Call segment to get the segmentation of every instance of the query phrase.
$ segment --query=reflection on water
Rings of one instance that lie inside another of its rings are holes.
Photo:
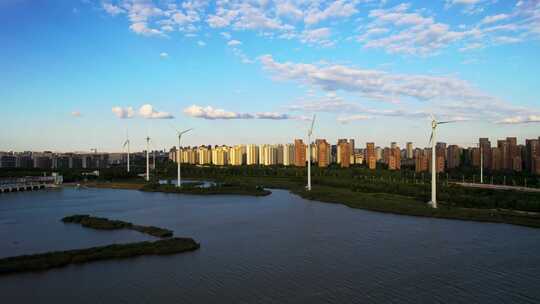
[[[0,293],[3,303],[32,303],[45,302],[66,303],[320,303],[405,303],[432,302],[455,303],[540,303],[540,230],[516,226],[400,216],[349,209],[341,205],[310,202],[279,190],[266,197],[216,196],[194,196],[122,190],[96,189],[62,190],[0,194],[0,257],[55,250],[68,249],[153,239],[134,231],[99,231],[61,223],[62,216],[84,213],[172,229],[177,236],[191,236],[201,242],[201,249],[195,252],[163,257],[142,257],[119,261],[107,261],[67,267],[46,272],[0,276]]]

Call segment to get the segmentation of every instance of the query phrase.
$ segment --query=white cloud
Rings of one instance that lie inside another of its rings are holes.
[[[226,40],[230,40],[232,37],[232,35],[230,33],[226,32],[222,32],[220,33]]]
[[[392,27],[396,30],[392,31],[377,30],[377,38],[371,38],[367,33],[359,37],[359,41],[363,43],[365,48],[372,49],[384,49],[387,53],[425,56],[434,54],[452,43],[480,34],[478,30],[460,31],[451,30],[449,25],[437,22],[431,17],[426,17],[417,12],[407,12],[411,9],[409,4],[401,4],[391,8],[371,10],[368,15],[373,21],[368,24],[368,28],[381,28]]]
[[[241,43],[243,42],[236,40],[231,40],[229,41],[228,41],[227,45],[231,46],[235,46],[243,44]]]
[[[269,55],[265,55],[259,58],[265,70],[270,71],[277,80],[298,82],[333,93],[319,100],[310,95],[304,103],[293,105],[286,108],[295,111],[308,111],[341,112],[353,115],[420,117],[426,117],[427,113],[432,111],[439,116],[451,119],[458,117],[471,120],[498,121],[506,117],[529,115],[540,115],[538,110],[534,109],[514,106],[495,97],[483,92],[470,83],[453,76],[440,76],[416,74],[405,74],[391,73],[379,70],[370,70],[327,63],[323,65],[286,62],[282,63],[276,61]],[[334,94],[340,91],[355,93],[366,99],[376,101],[385,101],[386,106],[394,105],[389,109],[380,110],[368,108],[357,103],[346,102]]]
[[[147,27],[147,23],[145,22],[137,22],[130,25],[130,29],[134,32],[145,36],[163,36],[163,32],[159,30],[150,28]]]
[[[357,1],[336,0],[331,2],[327,7],[321,10],[315,1],[314,5],[305,13],[304,21],[307,25],[311,25],[316,24],[325,20],[338,17],[350,17],[358,12],[356,8]]]
[[[151,119],[170,119],[174,118],[172,115],[166,112],[161,112],[154,109],[152,105],[149,104],[145,104],[139,108],[139,115],[144,118]]]
[[[366,120],[371,119],[371,117],[366,115],[351,115],[349,116],[342,116],[337,118],[337,120],[339,123],[346,124],[353,121]]]
[[[349,67],[341,65],[330,65],[322,66],[311,64],[296,63],[288,62],[282,63],[275,61],[271,55],[265,55],[260,57],[263,67],[279,79],[294,80],[312,85],[327,91],[335,91],[340,90],[361,93],[379,100],[383,100],[396,97],[404,97],[422,100],[442,99],[449,100],[458,98],[462,100],[472,100],[489,98],[484,94],[479,92],[469,83],[454,77],[446,76],[436,76],[416,74],[394,74],[379,70],[372,70]]]
[[[255,117],[251,114],[243,113],[239,113],[228,111],[221,109],[217,109],[210,106],[203,107],[197,105],[193,105],[184,109],[183,112],[187,115],[193,117],[213,120],[216,119],[251,119]]]
[[[261,119],[280,120],[291,119],[291,117],[287,114],[272,112],[259,112],[261,113],[256,113],[255,116],[257,119]]]
[[[303,31],[301,37],[301,41],[302,43],[313,44],[318,44],[324,46],[329,46],[333,45],[333,42],[329,40],[331,33],[330,29],[328,27],[324,27],[322,28],[312,29]]]
[[[81,112],[77,111],[73,111],[72,113],[71,111],[71,116],[76,117],[80,117],[82,116]]]
[[[114,16],[125,12],[123,9],[110,3],[104,2],[102,5],[103,9],[109,14]]]
[[[484,48],[484,45],[481,43],[470,43],[459,49],[460,52],[464,52],[472,50],[476,50]]]
[[[163,52],[161,54],[160,52],[160,57],[164,59],[168,58],[169,55],[167,54],[169,53]]]
[[[498,122],[498,123],[503,124],[513,124],[532,123],[539,123],[540,121],[540,115],[530,115],[528,116],[517,116],[513,117],[505,118],[499,121]]]
[[[207,44],[203,41],[200,40],[196,43],[201,47],[207,46],[205,45]]]
[[[132,107],[122,107],[116,106],[112,108],[112,112],[119,118],[123,119],[127,118],[131,118],[134,117],[134,111]]]
[[[273,112],[261,112],[253,114],[249,113],[242,113],[229,111],[222,109],[215,108],[211,106],[204,107],[197,105],[191,105],[183,110],[184,114],[185,114],[191,117],[200,118],[210,120],[220,120],[243,119],[258,119],[279,120],[294,119],[298,119],[297,117],[286,114]]]
[[[483,24],[489,24],[504,20],[510,17],[506,14],[496,14],[498,15],[487,16],[480,22]]]

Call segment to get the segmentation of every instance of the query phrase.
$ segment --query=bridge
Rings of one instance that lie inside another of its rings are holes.
[[[11,178],[0,178],[0,193],[13,192],[26,191],[30,191],[39,189],[54,188],[62,183],[62,176],[56,175],[51,176],[43,177],[33,177]]]

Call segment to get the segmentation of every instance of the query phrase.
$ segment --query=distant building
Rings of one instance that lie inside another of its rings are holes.
[[[447,157],[448,155],[447,163],[447,168],[452,169],[460,167],[461,159],[461,149],[459,146],[455,145],[449,145],[447,149]]]
[[[302,139],[295,139],[295,166],[301,167],[305,167],[306,165],[306,145],[304,144]]]
[[[365,156],[364,158],[368,167],[368,168],[373,170],[376,169],[376,165],[377,159],[375,149],[375,144],[373,143],[366,143]]]
[[[406,155],[407,159],[412,159],[414,158],[413,149],[413,143],[411,142],[407,142],[406,147]]]
[[[318,154],[317,158],[319,167],[327,167],[329,164],[331,160],[331,148],[328,142],[324,139],[317,139],[316,142]]]
[[[247,165],[258,165],[259,163],[259,148],[258,146],[253,144],[249,144],[248,146],[247,144],[246,159],[247,159],[246,162]]]
[[[350,165],[350,161],[351,157],[350,153],[351,151],[350,147],[350,143],[349,143],[345,141],[338,144],[338,148],[340,159],[340,164],[342,168],[348,168]]]
[[[283,164],[286,166],[291,166],[295,165],[295,145],[293,144],[287,144],[284,146],[283,157]]]

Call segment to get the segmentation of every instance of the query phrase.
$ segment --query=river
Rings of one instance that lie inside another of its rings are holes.
[[[308,201],[281,190],[273,190],[272,195],[264,197],[222,196],[196,196],[107,189],[67,189],[59,190],[0,194],[0,257],[154,239],[131,230],[98,231],[59,221],[64,216],[81,213],[123,220],[144,225],[153,225],[173,230],[176,236],[190,236],[201,243],[201,250],[170,256],[147,256],[124,260],[95,262],[36,273],[17,274],[0,277],[0,297],[3,303],[418,303],[540,303],[540,230],[510,225],[424,218],[379,213],[353,209],[341,205]]]

